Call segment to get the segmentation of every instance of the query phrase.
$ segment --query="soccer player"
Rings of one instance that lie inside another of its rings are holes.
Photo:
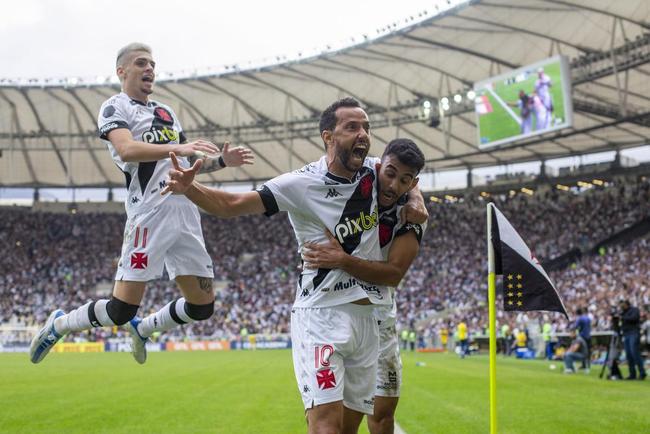
[[[424,155],[414,142],[408,139],[395,139],[388,144],[384,151],[378,176],[379,228],[379,235],[383,261],[369,261],[347,254],[337,240],[328,232],[329,243],[323,244],[307,244],[303,254],[306,265],[312,268],[341,269],[355,277],[370,283],[383,284],[390,286],[391,305],[381,305],[374,310],[380,333],[378,371],[377,369],[374,414],[367,417],[368,427],[371,434],[393,434],[395,422],[394,416],[399,399],[402,375],[402,365],[400,357],[399,338],[395,327],[396,315],[395,289],[403,277],[418,253],[421,239],[427,225],[407,223],[401,219],[401,210],[406,202],[408,192],[417,185],[419,172],[424,167]],[[364,413],[353,412],[346,420],[345,432],[356,432]]]
[[[100,109],[98,120],[100,138],[106,143],[115,163],[125,175],[128,192],[126,203],[127,218],[121,255],[118,264],[112,298],[92,301],[65,314],[62,310],[56,309],[31,341],[30,358],[33,363],[39,363],[64,334],[95,328],[126,325],[133,339],[133,356],[139,364],[146,361],[146,339],[154,332],[161,332],[177,326],[207,319],[213,314],[214,293],[212,288],[213,268],[212,261],[205,248],[198,209],[183,196],[161,195],[170,166],[169,151],[177,153],[185,166],[189,160],[214,154],[202,164],[205,171],[216,170],[225,167],[252,163],[252,155],[249,150],[239,147],[231,148],[226,143],[221,154],[215,155],[219,150],[214,144],[201,140],[187,143],[180,123],[170,107],[149,99],[155,80],[155,65],[150,48],[144,44],[132,43],[121,49],[117,55],[116,72],[122,84],[122,92],[105,101]],[[135,317],[145,290],[146,282],[162,276],[163,267],[180,288],[184,297],[173,300],[159,311],[141,320]]]
[[[548,119],[546,123],[546,128],[550,127],[550,123],[554,109],[552,98],[550,91],[552,84],[551,78],[545,73],[543,68],[539,68],[537,72],[538,72],[538,78],[535,83],[535,92],[539,97],[546,110]],[[539,127],[536,129],[540,129]]]
[[[209,213],[225,217],[248,214],[265,214],[269,216],[281,211],[287,211],[301,251],[306,242],[322,243],[327,241],[325,228],[333,234],[346,252],[364,259],[381,261],[382,257],[378,234],[379,218],[375,184],[377,159],[366,158],[370,147],[369,117],[354,98],[345,98],[330,105],[321,115],[319,127],[327,155],[297,171],[276,177],[254,192],[235,194],[208,188],[192,181],[202,163],[199,159],[190,170],[177,167],[171,173],[165,191],[180,192]],[[342,432],[345,418],[354,412],[372,415],[378,353],[379,333],[373,314],[373,305],[391,305],[390,292],[386,287],[365,282],[340,269],[303,269],[298,284],[291,319],[292,348],[295,374],[306,412],[309,432]],[[419,190],[410,196],[404,213],[417,216],[405,220],[423,224],[428,216]]]

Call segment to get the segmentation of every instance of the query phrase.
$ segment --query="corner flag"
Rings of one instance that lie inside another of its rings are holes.
[[[555,287],[548,276],[523,240],[504,216],[493,204],[489,203],[487,207],[488,286],[489,326],[490,394],[490,434],[497,434],[496,384],[496,274],[504,275],[504,311],[520,311],[543,310],[554,311],[562,313],[569,319],[564,305]]]
[[[495,254],[495,274],[503,275],[504,311],[532,311],[536,310],[553,311],[562,313],[568,318],[566,310],[557,290],[543,268],[522,239],[502,213],[492,204],[491,209],[492,215],[491,236]]]

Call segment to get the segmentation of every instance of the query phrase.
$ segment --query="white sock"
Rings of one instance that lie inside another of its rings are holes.
[[[54,323],[54,327],[56,332],[62,335],[72,332],[87,330],[95,327],[110,326],[115,325],[107,313],[106,306],[109,300],[104,299],[94,302],[90,302],[56,319]],[[89,310],[92,306],[92,311]]]
[[[178,326],[195,322],[196,321],[188,316],[185,310],[185,298],[180,298],[169,303],[158,311],[144,318],[138,326],[138,331],[142,337],[150,337],[155,331],[162,332],[166,331]]]

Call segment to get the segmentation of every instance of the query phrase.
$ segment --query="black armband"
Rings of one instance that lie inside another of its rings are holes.
[[[226,166],[226,164],[224,160],[222,155],[220,155],[218,159],[218,164],[223,168],[227,167]]]

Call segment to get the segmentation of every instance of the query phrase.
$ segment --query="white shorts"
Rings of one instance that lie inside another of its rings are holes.
[[[345,407],[362,413],[373,414],[378,350],[378,327],[373,315],[373,305],[357,305],[349,303],[327,308],[293,308],[291,318],[291,332],[294,369],[299,390],[306,410],[318,405],[342,400]]]
[[[163,267],[166,267],[170,280],[186,275],[213,278],[213,266],[212,261],[206,250],[202,232],[199,212],[197,207],[190,203],[185,203],[175,200],[167,200],[162,204],[146,212],[128,217],[125,227],[124,239],[115,279],[120,280],[144,282],[163,277]]]
[[[375,395],[385,397],[399,397],[402,379],[402,364],[400,356],[399,343],[398,337],[394,324],[392,327],[380,328],[379,331],[380,338],[379,343],[379,353],[378,366],[376,380],[376,390]]]

